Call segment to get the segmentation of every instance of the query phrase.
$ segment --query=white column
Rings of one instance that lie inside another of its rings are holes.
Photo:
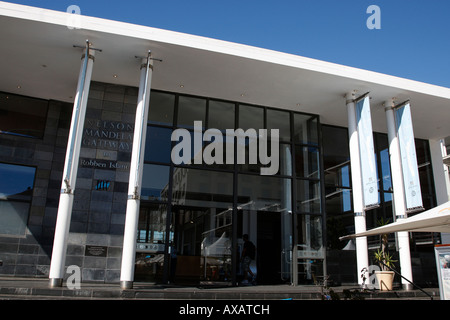
[[[435,184],[436,196],[437,205],[440,205],[448,201],[449,201],[447,186],[448,182],[445,180],[448,180],[448,168],[443,162],[443,157],[447,155],[445,147],[441,140],[436,140],[430,139],[429,142],[430,153],[434,184]]]
[[[437,205],[440,205],[450,200],[449,196],[450,192],[449,167],[443,163],[443,158],[448,154],[445,147],[444,140],[434,140],[430,139],[429,142],[431,159],[431,163],[436,194]],[[450,244],[450,233],[441,233],[441,238],[442,244]]]
[[[150,52],[148,58],[142,59],[140,82],[136,113],[134,134],[130,169],[130,173],[126,214],[122,258],[120,284],[123,289],[129,289],[133,288],[136,249],[137,231],[139,216],[141,188],[146,135],[152,72]]]
[[[394,106],[393,99],[385,101],[385,110],[387,122],[389,146],[390,162],[393,191],[393,204],[397,221],[407,218],[403,179],[401,161],[400,150],[393,108]],[[398,232],[397,235],[401,272],[402,276],[412,282],[412,272],[409,239],[409,232]],[[412,286],[409,282],[402,278],[402,282],[404,289],[411,290]]]
[[[346,98],[348,117],[349,146],[352,184],[352,189],[354,213],[355,233],[366,232],[366,221],[365,212],[363,204],[362,175],[361,174],[360,157],[355,108],[355,92],[354,91],[347,93]],[[367,238],[365,237],[360,237],[356,239],[357,276],[359,284],[362,285],[363,281],[360,275],[365,267],[367,271],[369,264]],[[366,279],[368,279],[368,272],[366,272]]]
[[[95,50],[89,50],[89,42],[87,42],[85,51],[82,57],[82,62],[74,104],[66,154],[61,191],[58,209],[52,254],[49,276],[51,287],[61,286],[64,276],[64,271],[68,237],[69,233],[76,181],[79,162],[79,157],[88,96],[91,78],[94,60],[94,54]]]
[[[444,194],[443,200],[450,201],[450,173],[449,175],[450,168],[449,166],[444,164],[444,178],[446,187],[445,188],[447,192],[446,198]],[[440,142],[441,152],[442,158],[446,157],[448,155],[447,152],[445,143],[445,139],[441,139]],[[439,169],[438,167],[438,171],[439,173]],[[438,203],[439,205],[439,200]]]

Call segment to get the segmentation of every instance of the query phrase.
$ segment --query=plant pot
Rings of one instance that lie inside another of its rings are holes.
[[[391,291],[393,287],[393,281],[395,273],[392,271],[375,271],[375,274],[378,281],[380,291]]]

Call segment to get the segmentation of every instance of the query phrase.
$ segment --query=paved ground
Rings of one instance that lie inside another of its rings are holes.
[[[337,287],[326,289],[319,286],[293,286],[285,285],[267,286],[213,287],[156,285],[145,283],[135,283],[132,290],[122,290],[118,284],[88,283],[81,283],[80,289],[71,290],[65,286],[58,288],[50,288],[46,278],[30,278],[0,277],[0,300],[126,300],[281,300],[285,299],[292,300],[320,300],[327,295],[335,301],[338,296],[340,300],[350,299],[355,300],[361,298],[365,300],[431,300],[430,296],[435,300],[439,300],[439,288],[425,288],[426,293],[418,290],[405,291],[399,290],[388,292],[381,292],[377,290],[369,290],[362,292],[356,287]]]

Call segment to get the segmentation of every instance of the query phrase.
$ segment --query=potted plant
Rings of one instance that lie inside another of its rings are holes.
[[[381,271],[374,271],[381,291],[391,291],[393,287],[393,281],[395,273],[391,270],[395,268],[394,262],[397,262],[388,251],[388,234],[382,234],[380,237],[380,248],[375,252],[374,257],[375,261],[377,261],[380,267]],[[378,225],[384,225],[388,223],[388,221],[384,222],[382,218]]]

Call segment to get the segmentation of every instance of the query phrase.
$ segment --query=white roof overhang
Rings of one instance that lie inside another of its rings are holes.
[[[145,56],[148,50],[152,51],[153,57],[163,59],[162,63],[155,60],[152,84],[153,88],[304,112],[320,115],[322,123],[347,126],[347,118],[344,94],[355,89],[361,94],[370,91],[373,129],[379,132],[386,132],[386,122],[382,102],[395,96],[399,102],[409,99],[411,104],[415,136],[419,138],[436,139],[450,136],[450,89],[378,73],[316,60],[299,56],[218,40],[86,16],[79,16],[81,29],[71,29],[67,26],[72,16],[68,13],[0,2],[0,39],[2,46],[0,65],[3,74],[0,78],[0,91],[16,93],[50,99],[73,101],[80,66],[81,50],[72,45],[83,46],[87,38],[95,48],[103,49],[96,54],[92,80],[134,86],[138,86],[140,60],[135,56]],[[417,68],[421,66],[415,65],[410,68]]]

